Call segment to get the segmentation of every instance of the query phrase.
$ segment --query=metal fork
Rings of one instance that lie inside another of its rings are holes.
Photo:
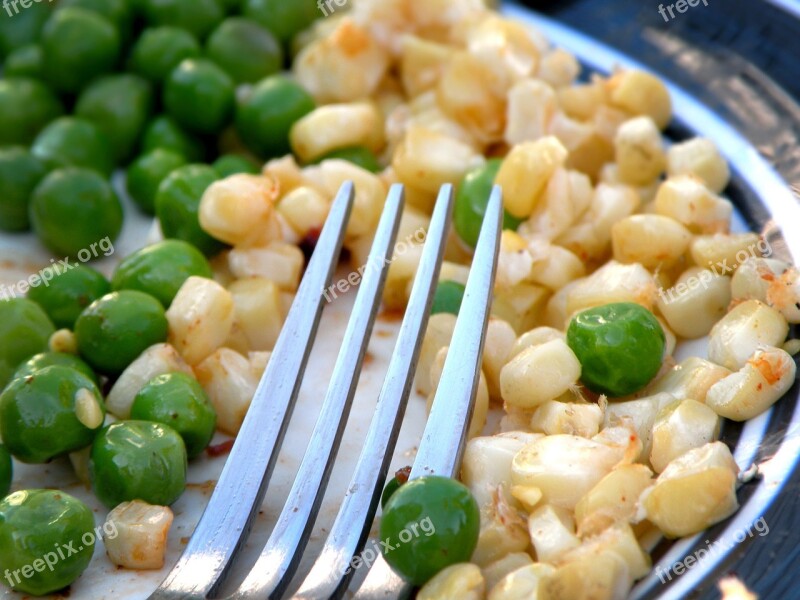
[[[339,191],[254,398],[210,500],[182,556],[160,587],[150,596],[151,600],[199,599],[214,596],[229,573],[263,499],[292,414],[323,307],[323,291],[329,284],[337,263],[354,198],[353,185],[346,182]],[[364,275],[323,405],[300,469],[276,525],[255,566],[231,598],[240,599],[283,598],[296,571],[313,528],[344,431],[394,249],[403,205],[403,187],[397,184],[391,188],[377,230]],[[348,566],[367,540],[404,414],[440,270],[454,202],[452,185],[444,185],[439,193],[411,296],[366,439],[351,482],[327,541],[294,598],[317,599],[343,596],[354,574]],[[495,187],[489,200],[463,302],[451,345],[459,350],[449,354],[410,477],[429,474],[455,476],[462,455],[475,398],[496,267],[502,216],[501,190]],[[407,588],[384,563],[376,563],[360,594],[401,595]]]

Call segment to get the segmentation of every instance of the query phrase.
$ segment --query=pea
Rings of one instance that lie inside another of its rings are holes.
[[[111,243],[118,235],[122,226],[123,214],[120,202],[108,181],[95,172],[87,169],[70,168],[52,172],[39,184],[32,196],[30,214],[32,226],[41,241],[59,256],[79,256],[83,261],[85,253],[90,253],[86,260],[91,258],[90,248],[104,242]]]
[[[97,431],[103,424],[105,413],[102,397],[93,380],[75,369],[58,365],[47,367],[27,376],[14,379],[0,396],[0,432],[4,443],[13,456],[26,463],[45,463],[57,457],[90,446]]]
[[[289,140],[289,133],[294,123],[315,108],[314,100],[300,85],[281,75],[276,75],[265,79],[255,86],[250,95],[239,103],[236,115],[236,125],[241,138],[251,150],[262,157],[271,158],[284,155],[291,151]]]
[[[366,147],[357,146],[334,150],[314,160],[312,164],[317,164],[325,160],[334,159],[339,159],[348,161],[368,171],[375,173],[381,172],[383,168],[374,153]]]
[[[0,444],[0,498],[4,497],[9,493],[13,477],[13,465],[11,455],[4,445]]]
[[[208,257],[223,249],[224,245],[203,231],[199,224],[198,215],[200,201],[207,187],[219,178],[217,173],[212,167],[205,165],[187,165],[172,172],[160,185],[156,198],[156,212],[164,237],[187,241],[195,246]]]
[[[61,117],[48,125],[37,137],[30,151],[51,169],[67,167],[82,167],[95,170],[108,178],[115,167],[111,142],[100,128],[88,120],[72,117]]]
[[[178,168],[184,166],[187,162],[184,156],[173,151],[159,148],[142,155],[133,162],[128,169],[126,183],[128,192],[130,196],[144,212],[151,215],[155,213],[155,200],[159,185],[168,175]]]
[[[483,220],[496,176],[502,164],[502,159],[491,159],[483,166],[470,171],[464,178],[458,188],[455,200],[454,217],[454,227],[459,236],[465,243],[474,248],[477,242]],[[523,220],[514,218],[506,211],[504,217],[503,229],[516,231]]]
[[[168,308],[183,283],[191,276],[212,278],[213,274],[211,267],[202,253],[189,243],[179,240],[166,240],[144,248],[125,258],[118,266],[112,279],[112,286],[115,291],[130,289],[148,293],[160,301],[164,307]]]
[[[457,282],[448,280],[446,281],[441,281],[438,285],[435,293],[431,310],[431,314],[444,313],[450,313],[458,316],[465,292],[465,286]]]
[[[184,373],[170,373],[153,378],[136,394],[131,410],[131,419],[157,422],[170,426],[181,436],[184,441],[188,458],[191,459],[201,454],[209,444],[214,434],[216,422],[216,414],[207,395],[196,379]]]
[[[37,41],[46,22],[52,13],[52,9],[47,3],[30,5],[21,9],[14,6],[14,12],[10,14],[7,9],[0,11],[0,56],[7,56],[17,49]]]
[[[93,513],[84,503],[70,495],[58,490],[33,489],[15,492],[0,501],[0,563],[10,576],[3,579],[16,591],[39,596],[49,594],[62,589],[74,582],[89,565],[94,551],[94,543],[84,543],[84,535],[93,534],[95,526]],[[52,568],[30,569],[31,565],[40,564],[47,556],[53,564]],[[31,576],[20,576],[20,572],[27,574]],[[57,552],[61,548],[62,558]]]
[[[480,525],[480,517],[478,505],[468,488],[455,480],[438,476],[427,476],[407,482],[395,492],[386,505],[380,525],[380,539],[388,545],[382,548],[394,547],[391,551],[383,550],[386,561],[398,574],[414,585],[421,586],[445,567],[462,562],[468,562],[477,544]]]
[[[306,29],[318,18],[322,16],[316,0],[294,0],[290,2],[283,0],[245,0],[244,7],[244,15],[258,22],[263,26],[271,30],[276,37],[283,43],[288,43],[298,33]]]
[[[218,0],[218,3],[225,12],[229,14],[235,14],[241,13],[243,2],[243,0]]]
[[[12,375],[19,365],[34,355],[47,350],[50,336],[55,332],[55,328],[45,312],[33,301],[23,298],[11,298],[13,299],[0,301],[0,390],[6,385]]]
[[[614,303],[582,311],[573,318],[567,330],[567,342],[581,363],[582,371],[581,380],[592,391],[614,397],[626,396],[643,388],[658,372],[661,366],[665,349],[665,335],[658,321],[650,311],[636,303]]]
[[[124,290],[105,295],[91,304],[76,321],[75,332],[79,352],[89,365],[98,372],[107,375],[118,375],[145,350],[152,345],[166,341],[168,325],[163,307],[157,299],[142,292],[131,290]]]
[[[224,13],[216,0],[143,0],[143,6],[145,17],[150,25],[167,26],[173,26],[187,30],[198,39],[202,40],[224,19]]]
[[[154,83],[162,83],[177,65],[185,59],[192,58],[199,58],[202,54],[202,50],[196,38],[187,31],[179,28],[166,26],[146,29],[141,35],[132,50],[129,65],[131,70]]]
[[[202,59],[185,59],[170,74],[165,83],[163,101],[166,111],[182,126],[188,130],[200,134],[215,134],[222,130],[232,117],[235,101],[235,86],[233,80],[221,69],[212,62]]]
[[[127,0],[59,0],[58,8],[76,7],[93,12],[105,18],[114,25],[120,34],[123,44],[127,43],[131,38],[133,34],[133,12]]]
[[[120,163],[127,161],[131,156],[147,123],[153,108],[153,91],[149,82],[135,75],[129,74],[105,76],[90,85],[81,93],[75,108],[75,114],[95,124],[106,136],[110,142],[115,162]]]
[[[72,330],[78,317],[91,303],[110,292],[111,287],[108,281],[102,274],[88,266],[80,264],[74,264],[68,269],[61,267],[48,267],[50,280],[31,288],[26,296],[41,306],[46,312],[57,328],[64,328]]]
[[[173,151],[184,156],[190,162],[197,162],[202,161],[205,155],[205,149],[201,141],[181,128],[176,121],[166,115],[161,115],[152,120],[146,129],[142,140],[142,153],[148,153],[159,148]]]
[[[208,39],[206,50],[207,56],[228,73],[236,83],[255,83],[268,76],[280,72],[283,66],[283,52],[282,48],[271,32],[254,21],[245,18],[233,17],[222,22]]]
[[[59,100],[47,86],[37,80],[22,78],[0,79],[0,146],[13,145],[29,145],[49,122],[63,114],[64,109]]]
[[[221,178],[225,178],[231,175],[243,173],[252,174],[257,174],[262,171],[258,164],[249,158],[241,155],[227,154],[220,157],[214,162],[212,166],[217,172]]]
[[[381,508],[384,509],[389,500],[399,488],[407,482],[411,471],[411,467],[404,467],[403,469],[397,470],[395,474],[387,483],[381,496]]]
[[[44,74],[47,81],[57,90],[64,93],[77,93],[93,79],[98,76],[112,71],[118,60],[121,49],[121,42],[119,32],[109,20],[94,12],[82,8],[70,7],[57,10],[44,26],[41,41],[44,57]]]
[[[43,76],[43,52],[41,46],[37,44],[28,44],[17,49],[8,56],[4,65],[4,77],[29,77],[37,80]]]
[[[93,381],[96,385],[99,383],[96,375],[90,367],[81,359],[75,355],[66,353],[49,351],[37,354],[32,357],[20,365],[13,375],[12,379],[18,379],[33,375],[39,371],[52,366],[60,366],[69,368],[82,374]]]
[[[95,494],[105,506],[112,508],[123,502],[138,499],[154,505],[169,505],[175,502],[184,491],[186,484],[187,456],[185,446],[179,434],[170,427],[159,423],[133,420],[110,424],[98,434],[92,446],[89,468],[90,476]]]
[[[20,147],[0,148],[0,230],[13,232],[20,231],[26,231],[31,227],[28,214],[31,195],[36,186],[46,174],[47,170],[40,160],[30,154],[26,149]]]

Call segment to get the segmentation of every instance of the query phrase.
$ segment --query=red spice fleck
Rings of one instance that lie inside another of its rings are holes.
[[[219,444],[213,445],[208,446],[206,450],[207,454],[211,457],[215,457],[223,455],[229,453],[233,446],[235,440],[229,440]]]

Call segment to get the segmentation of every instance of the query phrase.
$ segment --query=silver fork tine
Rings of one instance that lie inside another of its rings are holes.
[[[371,526],[402,421],[413,380],[414,371],[429,316],[433,290],[438,279],[450,222],[453,200],[453,187],[448,185],[441,189],[430,224],[425,245],[406,312],[367,436],[346,496],[321,553],[296,595],[296,599],[317,600],[340,595],[353,575],[346,568],[351,559],[363,546]]]
[[[461,308],[450,346],[459,350],[448,353],[430,414],[410,477],[415,478],[431,474],[453,477],[459,466],[464,449],[469,423],[474,409],[475,395],[480,376],[482,356],[495,279],[503,214],[501,189],[495,185],[487,207]],[[410,593],[410,586],[395,574],[381,556],[376,562],[354,598],[360,600],[404,597]],[[481,335],[476,336],[476,325]]]
[[[232,599],[280,597],[288,585],[299,563],[316,519],[347,422],[363,361],[383,292],[387,271],[393,254],[403,206],[403,189],[401,185],[393,185],[388,196],[373,244],[327,392],[308,447],[286,502],[266,545],[255,565]]]
[[[249,410],[209,502],[183,554],[164,582],[149,598],[156,600],[187,598],[200,599],[213,592],[224,578],[234,557],[246,538],[254,515],[261,503],[278,454],[297,396],[314,337],[318,328],[323,302],[322,291],[329,283],[337,263],[352,207],[354,192],[352,182],[342,186],[335,200],[284,326],[276,343],[273,356],[258,387]]]

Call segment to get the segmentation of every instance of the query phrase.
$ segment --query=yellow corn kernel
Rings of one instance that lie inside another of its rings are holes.
[[[634,115],[645,115],[650,117],[662,131],[667,126],[672,116],[672,105],[669,93],[663,82],[656,77],[642,71],[630,70],[617,73],[606,82],[610,101],[612,105]]]
[[[291,191],[281,199],[277,206],[278,212],[301,237],[312,231],[321,231],[330,209],[330,202],[315,189],[307,186],[301,186]]]
[[[668,172],[670,177],[684,175],[692,175],[700,179],[713,192],[720,193],[724,190],[730,179],[730,171],[727,163],[713,142],[703,138],[695,138],[673,145],[668,149]]]
[[[696,233],[726,233],[729,228],[732,211],[732,204],[728,201],[717,196],[706,187],[699,178],[688,175],[672,176],[659,186],[655,199],[654,208],[658,214],[670,217],[682,223]]]
[[[503,138],[507,144],[511,146],[525,142],[534,142],[548,133],[550,124],[558,109],[556,94],[552,87],[542,81],[534,79],[524,79],[515,84],[509,91],[505,132]]]
[[[423,586],[417,594],[418,600],[483,600],[485,592],[485,582],[480,569],[476,565],[468,563],[459,563],[447,567],[438,573]]]
[[[292,127],[290,134],[290,143],[295,154],[302,161],[307,163],[334,150],[354,146],[363,146],[377,153],[384,146],[384,137],[383,116],[375,105],[369,102],[356,102],[347,104],[334,104],[319,107],[296,122]]]
[[[625,122],[621,125],[614,139],[615,151],[615,160],[618,166],[620,180],[632,185],[645,186],[656,180],[664,171],[666,167],[666,156],[663,149],[663,141],[660,132],[651,118],[647,117],[638,117]]]
[[[442,75],[446,66],[456,51],[453,47],[420,38],[413,35],[409,35],[403,38],[400,62],[400,71],[404,90],[409,97],[414,97],[435,87]]]
[[[675,219],[659,215],[639,215],[629,216],[612,226],[612,245],[614,258],[621,263],[638,263],[650,270],[671,266],[681,258],[687,249],[692,238],[690,232]]]

